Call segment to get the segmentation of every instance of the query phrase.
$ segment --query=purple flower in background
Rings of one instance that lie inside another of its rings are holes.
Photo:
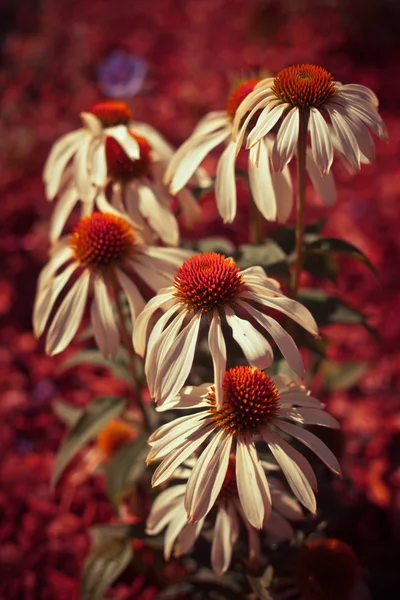
[[[125,98],[132,97],[138,93],[142,86],[148,70],[148,66],[145,60],[124,50],[115,50],[105,59],[98,69],[97,76],[99,86],[102,92],[107,96],[113,98]]]

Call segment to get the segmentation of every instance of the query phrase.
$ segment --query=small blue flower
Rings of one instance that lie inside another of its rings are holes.
[[[145,60],[124,50],[115,50],[107,57],[99,67],[97,73],[98,84],[102,92],[107,96],[113,98],[129,98],[135,96],[141,89],[148,70],[148,66]]]

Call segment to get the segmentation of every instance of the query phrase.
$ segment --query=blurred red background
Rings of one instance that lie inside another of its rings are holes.
[[[376,598],[394,598],[396,571],[395,550],[399,548],[400,444],[399,388],[400,372],[400,236],[399,104],[400,6],[396,0],[296,0],[124,0],[0,0],[0,81],[1,97],[0,144],[0,251],[1,255],[0,286],[0,599],[78,599],[77,583],[81,564],[88,547],[87,529],[91,524],[109,521],[112,515],[100,480],[85,482],[72,493],[61,487],[54,495],[49,488],[49,473],[64,430],[50,408],[56,397],[82,405],[99,393],[123,392],[123,385],[101,369],[83,367],[61,373],[56,370],[65,357],[48,358],[31,333],[31,314],[37,276],[47,257],[47,230],[51,206],[45,201],[40,172],[53,140],[79,125],[79,113],[103,96],[97,82],[97,69],[115,49],[123,49],[147,61],[148,74],[140,94],[132,100],[136,118],[153,124],[175,144],[181,143],[206,111],[224,108],[232,75],[264,69],[274,72],[292,63],[307,62],[321,64],[343,83],[357,82],[371,87],[379,96],[382,114],[389,128],[390,144],[377,143],[377,162],[352,178],[340,167],[333,167],[340,194],[335,208],[329,212],[318,204],[309,206],[308,219],[327,218],[326,233],[344,238],[363,250],[379,270],[379,281],[361,265],[351,261],[343,262],[337,293],[367,313],[383,339],[380,345],[362,327],[332,327],[326,332],[335,341],[330,355],[337,360],[367,360],[370,366],[357,385],[347,392],[333,392],[328,399],[331,411],[342,421],[344,437],[342,464],[357,489],[344,498],[349,514],[342,528],[370,575],[370,584]],[[211,195],[202,201],[205,222],[194,235],[223,233]],[[154,589],[137,580],[119,586],[118,598],[152,598]],[[223,231],[234,240],[243,239],[242,218]],[[241,213],[246,216],[246,197],[242,198]]]

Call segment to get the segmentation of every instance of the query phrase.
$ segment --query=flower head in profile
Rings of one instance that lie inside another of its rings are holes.
[[[98,126],[98,135],[84,128],[66,136],[56,143],[48,159],[45,170],[46,193],[50,200],[57,194],[57,201],[50,225],[50,239],[54,242],[60,237],[70,214],[76,204],[81,203],[82,216],[86,216],[96,209],[105,212],[110,211],[110,205],[121,212],[126,212],[141,229],[143,239],[149,244],[158,239],[169,245],[177,245],[179,241],[179,227],[173,208],[173,199],[163,180],[167,164],[175,151],[155,128],[145,123],[127,120],[126,124],[106,126],[111,120],[112,108],[125,107],[125,118],[130,119],[131,111],[124,102],[106,101],[93,106],[90,113],[83,113],[84,122]],[[189,188],[185,187],[175,195],[186,225],[190,228],[201,219],[201,211]],[[209,178],[202,169],[197,169],[190,181],[200,186],[209,185]],[[85,140],[90,138],[91,145],[86,156],[80,159],[76,153]],[[86,165],[78,163],[82,159]]]
[[[282,70],[274,77],[267,78],[259,83],[238,110],[235,117],[233,136],[239,148],[246,138],[246,148],[252,149],[255,155],[259,146],[274,127],[279,127],[272,149],[272,165],[276,171],[282,171],[295,154],[301,125],[305,126],[310,135],[313,158],[322,174],[329,173],[334,158],[334,146],[336,146],[354,170],[360,170],[360,162],[371,162],[374,157],[374,144],[369,129],[382,140],[387,141],[387,130],[378,112],[378,101],[375,94],[367,87],[356,84],[344,85],[334,80],[332,75],[322,67],[309,64],[301,64],[288,67]],[[255,124],[248,133],[249,124],[255,119]],[[327,120],[331,122],[332,127],[328,126]]]
[[[148,340],[145,368],[150,392],[159,404],[165,402],[180,391],[188,376],[193,362],[201,321],[206,321],[208,325],[208,340],[214,366],[217,400],[220,405],[222,394],[222,382],[226,364],[226,347],[222,327],[223,320],[231,328],[234,340],[238,343],[250,365],[262,369],[270,366],[273,360],[273,351],[267,339],[250,321],[253,320],[274,339],[286,360],[297,374],[302,375],[304,371],[301,356],[292,338],[276,320],[265,313],[266,309],[274,309],[293,319],[313,335],[317,335],[317,326],[310,312],[303,305],[283,295],[277,281],[267,277],[262,267],[250,267],[242,272],[232,259],[213,252],[207,252],[192,257],[183,263],[176,273],[172,286],[162,290],[149,302],[136,322],[133,338],[134,346],[138,354],[144,356],[150,320],[157,309],[162,309],[164,313],[153,328]]]
[[[49,327],[46,337],[46,352],[51,355],[62,352],[75,335],[82,320],[89,295],[93,294],[90,314],[95,339],[104,356],[115,356],[120,340],[119,330],[114,317],[111,298],[118,302],[120,291],[126,297],[133,323],[144,306],[145,302],[135,282],[140,280],[155,291],[173,281],[177,266],[189,255],[183,250],[146,246],[130,221],[114,213],[95,213],[79,220],[71,235],[62,239],[54,247],[49,261],[40,274],[34,308],[33,323],[36,336],[42,335],[48,323]],[[71,283],[70,289],[64,294],[67,283]]]
[[[233,139],[234,124],[238,119],[243,126],[242,133],[244,137],[256,118],[257,111],[253,112],[251,118],[248,117],[248,110],[244,108],[248,103],[247,99],[255,94],[262,82],[258,79],[249,79],[238,84],[228,98],[225,110],[210,113],[201,120],[191,135],[177,151],[171,161],[166,172],[165,180],[170,186],[172,193],[175,193],[184,186],[196,168],[211,151],[222,143],[226,144],[218,163],[215,186],[216,201],[219,212],[224,222],[229,223],[235,219],[237,208],[235,172],[236,157],[241,145],[236,143]],[[250,150],[248,158],[248,168],[250,189],[255,202],[261,214],[268,220],[285,222],[290,215],[293,201],[291,177],[288,169],[284,169],[280,172],[274,172],[270,167],[270,157],[274,142],[273,136],[269,135],[257,147]],[[321,177],[310,154],[307,154],[307,168],[315,188],[326,204],[333,204],[335,197],[335,188],[332,176]]]
[[[200,409],[195,413],[179,418],[162,426],[149,437],[151,448],[147,461],[163,460],[153,474],[152,484],[156,486],[171,477],[176,468],[205,443],[203,449],[188,480],[184,501],[189,520],[195,522],[204,517],[217,500],[226,477],[230,456],[233,451],[236,459],[235,473],[238,495],[244,514],[253,527],[260,529],[271,511],[271,492],[255,444],[258,439],[264,441],[283,472],[296,498],[313,513],[317,512],[314,491],[317,487],[316,475],[305,457],[280,436],[289,435],[308,447],[336,474],[340,474],[340,468],[337,460],[329,448],[316,436],[298,425],[317,425],[335,428],[339,426],[338,422],[323,410],[323,405],[309,394],[303,386],[292,384],[288,378],[281,376],[271,378],[262,371],[247,366],[231,368],[225,372],[222,383],[223,395],[222,404],[219,408],[216,399],[216,385],[205,384],[201,386],[185,388],[175,399],[158,409]]]
[[[238,494],[236,479],[236,458],[231,455],[221,489],[215,501],[216,512],[215,525],[211,553],[212,570],[221,575],[229,568],[235,543],[239,536],[240,522],[244,524],[247,531],[250,561],[260,557],[259,533],[249,522],[243,510]],[[194,523],[189,521],[184,506],[185,502],[186,480],[191,477],[192,469],[185,464],[182,469],[177,470],[174,476],[185,481],[185,483],[172,486],[161,492],[154,502],[147,520],[147,535],[157,535],[166,527],[164,546],[164,556],[168,561],[172,553],[176,557],[190,553],[204,525],[206,515]],[[300,521],[304,518],[302,510],[296,500],[282,488],[278,480],[269,478],[272,506],[271,511],[262,526],[269,537],[275,542],[290,539],[295,535],[290,521]]]

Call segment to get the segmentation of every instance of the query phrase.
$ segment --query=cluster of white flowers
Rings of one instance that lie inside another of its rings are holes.
[[[287,221],[294,199],[288,165],[295,153],[301,127],[310,133],[311,146],[306,151],[306,168],[312,183],[326,205],[334,203],[335,188],[330,169],[335,151],[354,170],[373,159],[374,146],[368,128],[383,140],[387,131],[378,114],[376,96],[367,87],[336,83],[326,70],[309,64],[286,68],[275,77],[244,81],[230,94],[225,111],[212,112],[201,120],[187,141],[176,152],[152,126],[134,121],[126,102],[111,100],[99,102],[81,115],[84,127],[61,138],[53,147],[44,171],[47,198],[57,200],[50,227],[51,255],[40,276],[34,310],[34,331],[39,337],[46,330],[46,351],[52,355],[62,351],[71,341],[81,324],[89,296],[91,325],[97,345],[106,358],[114,357],[125,334],[123,295],[128,306],[132,329],[131,350],[145,358],[145,371],[150,392],[159,410],[189,410],[189,414],[164,424],[150,435],[148,462],[161,461],[153,474],[153,487],[176,478],[186,481],[163,490],[154,503],[147,524],[148,534],[156,534],[166,527],[165,555],[189,553],[213,507],[217,508],[211,560],[217,574],[228,570],[241,519],[248,533],[250,559],[259,553],[259,532],[264,528],[275,540],[291,537],[294,531],[288,521],[304,518],[300,504],[315,514],[317,479],[309,461],[286,441],[294,437],[318,456],[333,473],[340,474],[338,462],[327,446],[302,425],[340,426],[302,384],[281,375],[271,377],[263,371],[273,363],[273,350],[265,334],[271,336],[292,370],[301,378],[305,372],[301,355],[291,335],[269,314],[272,308],[294,321],[312,335],[319,335],[314,318],[304,306],[283,294],[279,284],[257,265],[241,271],[232,259],[211,251],[200,254],[177,248],[180,240],[175,208],[178,204],[189,227],[202,217],[190,186],[208,187],[211,180],[199,164],[216,145],[226,144],[218,164],[215,186],[216,202],[224,223],[232,222],[236,215],[235,159],[243,144],[248,150],[249,186],[256,205],[265,219]],[[201,327],[207,333],[214,374],[212,382],[184,388],[192,368]],[[248,364],[228,368],[227,336],[238,344]],[[63,233],[75,205],[80,203],[81,217],[70,235]],[[295,497],[287,493],[269,471],[281,469]],[[262,455],[263,445],[277,462],[267,463]],[[156,294],[146,303],[144,298],[150,288]]]

